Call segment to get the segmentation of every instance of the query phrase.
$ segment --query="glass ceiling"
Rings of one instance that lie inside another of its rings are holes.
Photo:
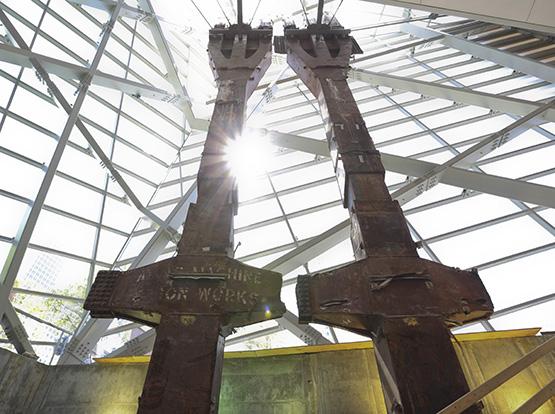
[[[180,200],[190,201],[216,88],[205,54],[209,25],[236,20],[234,1],[144,0],[127,1],[114,27],[78,116],[104,155],[104,161],[87,136],[74,126],[44,198],[40,194],[69,116],[5,26],[0,26],[0,258],[3,268],[0,289],[4,328],[25,343],[21,323],[33,349],[43,363],[89,362],[91,357],[149,352],[153,336],[148,327],[122,320],[102,323],[89,320],[81,305],[98,270],[121,269],[174,255],[175,243],[160,226],[181,231]],[[510,125],[554,97],[555,45],[544,36],[498,25],[420,12],[358,0],[326,2],[325,11],[353,32],[364,53],[353,59],[350,86],[387,167],[386,181],[392,193],[508,126],[507,140],[488,145],[484,155],[465,157],[441,170],[440,183],[402,206],[422,257],[462,268],[477,268],[495,304],[497,314],[488,322],[459,328],[459,332],[534,327],[555,331],[555,121],[555,108],[546,108],[522,129]],[[254,266],[265,266],[284,273],[283,300],[292,314],[296,314],[295,276],[353,261],[344,211],[325,143],[325,133],[317,102],[286,65],[284,56],[274,55],[272,65],[248,103],[248,136],[264,143],[257,152],[245,151],[256,174],[240,175],[240,208],[235,223],[236,258]],[[0,0],[0,7],[47,71],[68,102],[77,107],[81,81],[92,63],[115,1]],[[364,339],[347,331],[314,325],[306,331],[291,318],[244,327],[228,338],[228,350],[251,349]],[[315,1],[283,0],[279,2],[244,0],[244,19],[254,23],[272,21],[275,34],[282,34],[284,21],[294,20],[298,26],[315,17]],[[540,78],[521,69],[523,60],[533,60],[548,76]],[[0,346],[14,350],[10,340],[0,332]],[[481,57],[487,48],[498,52],[490,62]]]

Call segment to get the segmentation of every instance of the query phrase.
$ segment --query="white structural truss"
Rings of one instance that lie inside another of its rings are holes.
[[[196,200],[196,175],[216,91],[205,51],[209,27],[235,17],[234,2],[151,0],[0,0],[0,323],[0,344],[48,363],[87,363],[92,357],[148,354],[156,333],[146,326],[122,320],[93,320],[80,308],[98,270],[136,268],[173,255],[189,205]],[[387,170],[386,181],[392,194],[401,203],[422,257],[463,268],[477,268],[497,308],[491,320],[457,329],[475,331],[537,326],[555,331],[555,117],[555,8],[538,1],[528,10],[495,13],[494,4],[481,7],[437,8],[427,1],[369,0],[325,1],[325,11],[352,30],[364,53],[352,58],[350,85]],[[333,267],[353,260],[348,216],[341,204],[317,102],[287,67],[284,57],[277,55],[249,104],[247,134],[265,145],[258,152],[246,150],[242,160],[251,176],[239,179],[240,203],[235,229],[236,257],[246,263],[284,273],[283,300],[289,309],[283,318],[240,329],[226,340],[229,350],[349,341],[361,338],[339,329],[297,323],[294,291],[297,275]],[[314,18],[316,1],[254,1],[244,2],[245,14],[254,23],[271,20],[278,35],[287,20],[302,25]]]

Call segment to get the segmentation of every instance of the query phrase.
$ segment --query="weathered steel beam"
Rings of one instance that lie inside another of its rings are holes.
[[[304,30],[286,26],[284,39],[275,40],[276,48],[287,53],[287,62],[318,100],[325,122],[329,149],[339,183],[344,206],[350,210],[351,236],[356,262],[325,272],[297,277],[297,295],[300,323],[316,322],[339,327],[373,337],[388,413],[434,413],[468,391],[468,386],[450,340],[448,326],[483,318],[492,312],[491,301],[476,272],[463,271],[419,258],[405,219],[397,202],[392,200],[384,181],[384,168],[347,83],[347,75],[353,44],[348,31],[341,28],[315,24]],[[477,413],[479,408],[473,407],[466,413]]]
[[[227,157],[228,147],[242,135],[247,100],[271,63],[271,27],[252,28],[243,24],[226,28],[218,27],[210,31],[208,49],[212,67],[218,83],[218,96],[202,154],[196,188],[178,204],[167,224],[176,219],[188,207],[184,230],[178,245],[177,256],[149,265],[123,272],[105,271],[98,274],[85,304],[93,317],[107,318],[121,317],[155,327],[156,333],[149,331],[121,351],[137,352],[139,346],[145,349],[154,341],[153,351],[139,406],[139,414],[180,412],[215,413],[218,408],[224,341],[233,328],[280,317],[286,310],[279,298],[282,277],[279,273],[247,266],[233,259],[233,222],[237,207],[237,185]],[[148,253],[158,251],[164,239],[155,238],[133,265],[154,259]],[[195,191],[197,195],[196,203],[190,203]]]

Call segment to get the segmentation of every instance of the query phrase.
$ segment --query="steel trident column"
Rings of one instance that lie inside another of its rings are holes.
[[[284,38],[275,38],[276,51],[287,54],[287,62],[318,100],[326,124],[329,147],[344,203],[351,216],[351,239],[357,262],[323,273],[299,276],[296,288],[300,323],[316,322],[347,329],[373,338],[388,413],[433,414],[469,390],[450,339],[449,327],[486,317],[493,311],[492,303],[477,273],[464,271],[419,258],[399,204],[391,198],[384,181],[385,171],[347,82],[350,57],[358,47],[347,31],[338,25],[314,24],[302,30],[286,26]],[[480,408],[474,407],[464,413],[478,413]]]
[[[155,326],[157,335],[142,395],[139,400],[139,413],[217,413],[223,356],[224,338],[233,328],[279,317],[284,313],[285,308],[279,297],[282,282],[280,274],[247,266],[233,259],[233,220],[237,207],[237,185],[226,157],[227,147],[242,134],[246,102],[271,63],[271,27],[252,28],[244,23],[227,27],[216,27],[210,31],[208,49],[211,64],[219,89],[198,172],[198,198],[196,204],[190,206],[176,256],[144,267],[122,272],[116,271],[99,272],[85,304],[93,317],[120,317]]]

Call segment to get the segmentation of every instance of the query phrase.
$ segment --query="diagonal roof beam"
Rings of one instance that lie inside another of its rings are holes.
[[[490,61],[515,70],[550,82],[555,84],[555,67],[540,62],[532,59],[485,45],[429,28],[407,23],[400,25],[400,30],[417,37],[423,39],[437,40],[438,36],[443,35],[443,37],[438,41],[445,45],[485,60]]]
[[[91,351],[102,337],[107,332],[112,321],[111,319],[88,319],[74,334],[70,341],[63,351],[58,361],[58,365],[73,364],[83,364],[90,356]]]
[[[348,219],[336,225],[326,231],[304,243],[290,252],[276,259],[265,266],[264,269],[279,272],[285,275],[289,273],[345,240],[349,237],[350,231],[350,220]]]
[[[87,6],[101,10],[111,13],[117,2],[113,0],[66,0],[69,2],[74,4],[83,6]],[[120,14],[121,17],[126,17],[132,19],[142,19],[150,17],[146,12],[137,8],[124,4],[122,7]]]
[[[6,305],[4,314],[0,319],[0,325],[3,329],[9,341],[15,348],[18,353],[35,359],[38,358],[34,351],[24,327],[11,303],[9,301]]]
[[[482,107],[509,114],[524,116],[532,112],[542,106],[542,102],[536,102],[494,94],[479,91],[466,88],[445,85],[437,83],[429,82],[393,75],[369,71],[369,70],[353,68],[350,72],[352,79],[375,85],[386,86],[395,89],[413,92],[428,96],[444,99],[451,100],[455,102]],[[547,122],[555,122],[555,109],[551,108],[546,111],[538,119]]]
[[[112,328],[107,331],[106,332],[104,336],[108,336],[121,333],[130,330],[135,329],[139,329],[145,325],[139,323],[133,322],[131,322],[126,324]]]
[[[33,68],[32,60],[36,59],[47,72],[65,79],[75,80],[79,81],[87,76],[89,69],[86,67],[74,64],[5,44],[0,44],[0,60],[4,62],[14,64],[22,67]],[[97,71],[92,81],[93,86],[94,85],[115,89],[133,96],[137,96],[169,102],[180,98],[164,90],[155,87],[119,77],[99,71]]]
[[[108,358],[128,356],[144,355],[152,351],[156,336],[156,329],[151,329],[126,342],[125,344],[109,353],[106,357]]]
[[[258,338],[262,336],[271,335],[283,331],[283,327],[279,325],[275,325],[270,327],[261,329],[256,331],[245,333],[239,333],[230,337],[226,339],[225,345],[230,346]]]
[[[511,199],[527,202],[548,207],[555,208],[555,188],[547,186],[504,177],[470,171],[454,167],[449,167],[441,177],[440,182],[445,184]],[[425,168],[431,169],[436,168],[439,164],[387,154],[382,154],[382,158],[385,168],[390,171],[415,177],[420,177],[426,174]]]
[[[551,101],[525,116],[520,118],[508,126],[479,142],[442,164],[436,167],[422,176],[410,182],[392,194],[392,197],[398,200],[401,205],[405,204],[438,184],[443,173],[450,167],[455,167],[458,165],[472,165],[479,159],[508,142],[515,137],[529,129],[530,122],[547,110],[554,107],[555,101]]]
[[[168,43],[162,30],[158,17],[156,16],[150,0],[137,0],[141,8],[153,18],[143,19],[143,21],[150,30],[167,72],[167,79],[173,87],[176,94],[182,97],[179,105],[191,127],[196,129],[201,125],[205,123],[198,124],[202,121],[195,118],[193,113],[191,101],[189,96],[179,77],[178,71]]]
[[[555,188],[519,180],[466,170],[454,167],[448,167],[440,177],[439,181],[446,184],[506,198],[518,200],[548,207],[555,208]],[[381,152],[381,158],[386,170],[413,177],[422,177],[430,171],[440,166],[438,164],[411,158],[388,154]],[[271,131],[270,136],[271,141],[276,145],[318,155],[329,154],[326,142],[306,137],[299,137],[296,141],[291,134],[285,134],[282,141],[280,132]]]

